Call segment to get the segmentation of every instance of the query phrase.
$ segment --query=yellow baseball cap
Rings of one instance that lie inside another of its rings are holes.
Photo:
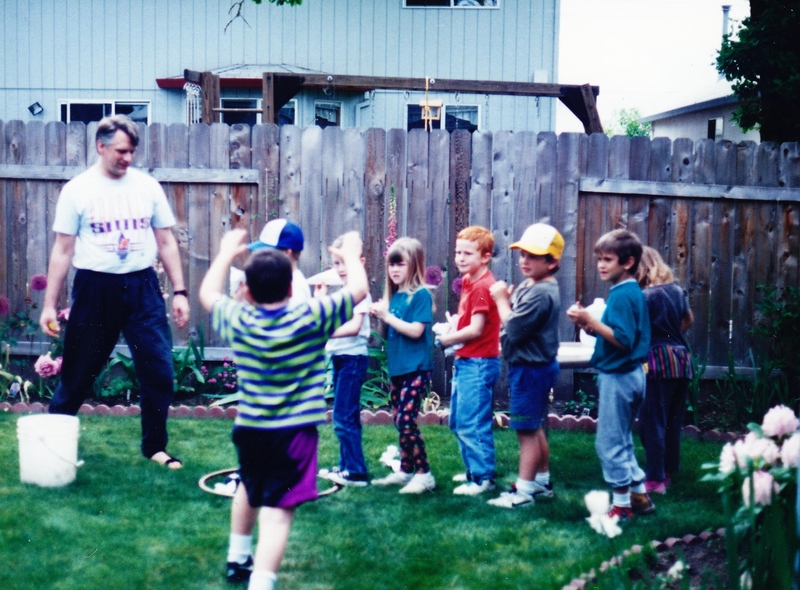
[[[556,259],[560,259],[564,249],[564,240],[561,234],[553,227],[547,224],[538,223],[530,226],[525,230],[520,240],[509,246],[510,249],[518,249],[523,250],[531,254],[541,256],[549,254]]]

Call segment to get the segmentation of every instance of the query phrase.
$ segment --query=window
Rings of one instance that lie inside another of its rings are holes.
[[[221,108],[240,109],[258,109],[258,112],[225,112],[221,113],[221,121],[229,125],[240,124],[246,124],[251,126],[262,123],[262,99],[221,98]],[[292,125],[296,124],[297,103],[297,99],[292,99],[281,108],[278,113],[278,124],[282,126],[287,124]]]
[[[404,7],[409,8],[497,8],[500,0],[404,0]]]
[[[432,120],[431,125],[433,129],[441,129],[442,119],[445,123],[445,129],[451,132],[457,129],[466,129],[471,133],[478,129],[479,114],[479,110],[478,106],[463,105],[446,105],[442,107],[442,117],[438,120]],[[407,105],[407,130],[418,128],[422,129],[426,128],[422,119],[422,107],[418,105]]]
[[[723,120],[722,116],[717,118],[711,119],[708,120],[708,129],[707,138],[712,139],[718,139],[722,138],[723,132]]]
[[[98,121],[105,116],[116,114],[125,114],[138,123],[150,124],[151,115],[150,101],[113,101],[91,100],[60,100],[59,104],[60,110],[60,120],[65,123],[76,121],[87,123]]]
[[[330,126],[341,126],[341,103],[327,102],[315,102],[315,119],[314,124],[322,128]]]

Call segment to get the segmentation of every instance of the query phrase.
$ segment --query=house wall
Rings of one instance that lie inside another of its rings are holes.
[[[26,107],[37,100],[45,109],[39,120],[59,120],[58,99],[151,100],[151,122],[184,123],[184,92],[157,89],[156,79],[181,75],[185,68],[200,71],[242,64],[284,64],[336,74],[549,82],[557,81],[557,43],[559,0],[500,0],[498,9],[404,9],[402,0],[310,0],[297,7],[260,5],[244,0],[244,20],[238,19],[228,25],[230,0],[29,0],[0,3],[0,48],[4,56],[0,76],[0,120],[33,120]],[[482,105],[482,129],[550,130],[554,127],[555,99],[482,96],[459,96],[460,103]],[[369,126],[404,127],[404,103],[418,103],[422,95],[376,92]],[[361,96],[349,96],[343,124],[355,124]],[[247,92],[227,89],[222,97],[247,96]],[[455,103],[455,96],[436,95],[447,103]]]
[[[732,112],[730,105],[726,105],[663,119],[652,122],[652,137],[666,137],[672,140],[680,138],[688,138],[694,140],[707,138],[708,130],[708,120],[718,118],[723,118],[723,134],[712,139],[736,142],[748,140],[760,142],[760,133],[754,129],[746,133],[731,120]]]

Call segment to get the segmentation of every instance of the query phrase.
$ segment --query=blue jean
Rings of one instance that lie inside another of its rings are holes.
[[[72,289],[72,305],[65,331],[63,362],[60,382],[55,391],[49,407],[49,413],[75,415],[83,402],[93,389],[93,384],[106,363],[122,332],[130,350],[140,388],[142,438],[141,451],[146,458],[166,449],[168,439],[166,423],[173,392],[173,369],[171,336],[165,304],[155,270],[149,269],[120,275],[82,270],[77,270]]]
[[[340,445],[340,452],[339,469],[348,471],[352,475],[367,475],[367,469],[362,446],[362,426],[360,418],[360,400],[361,388],[365,380],[369,356],[363,355],[336,355],[332,357],[333,371],[334,402],[333,409],[333,422],[334,430]]]
[[[647,379],[646,394],[639,415],[639,426],[640,437],[646,453],[646,479],[659,481],[664,480],[667,475],[676,473],[679,468],[681,431],[684,419],[689,379],[669,379],[663,380]]]
[[[634,420],[645,396],[645,373],[641,366],[627,373],[599,373],[597,381],[599,392],[599,410],[595,446],[601,465],[605,481],[614,489],[624,487],[644,481],[645,473],[639,466],[634,453],[634,444],[632,434],[632,428]]]
[[[454,363],[449,426],[456,436],[469,481],[480,483],[488,479],[494,479],[496,474],[495,449],[492,428],[493,423],[492,400],[493,387],[499,377],[500,369],[500,358],[457,358]]]

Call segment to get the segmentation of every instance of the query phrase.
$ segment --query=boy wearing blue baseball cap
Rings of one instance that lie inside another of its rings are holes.
[[[300,227],[287,219],[280,218],[269,221],[262,230],[258,239],[247,246],[250,251],[255,251],[266,248],[281,250],[288,255],[292,263],[292,274],[291,295],[289,306],[294,307],[310,299],[311,292],[305,277],[298,267],[298,261],[304,247],[304,236]]]

